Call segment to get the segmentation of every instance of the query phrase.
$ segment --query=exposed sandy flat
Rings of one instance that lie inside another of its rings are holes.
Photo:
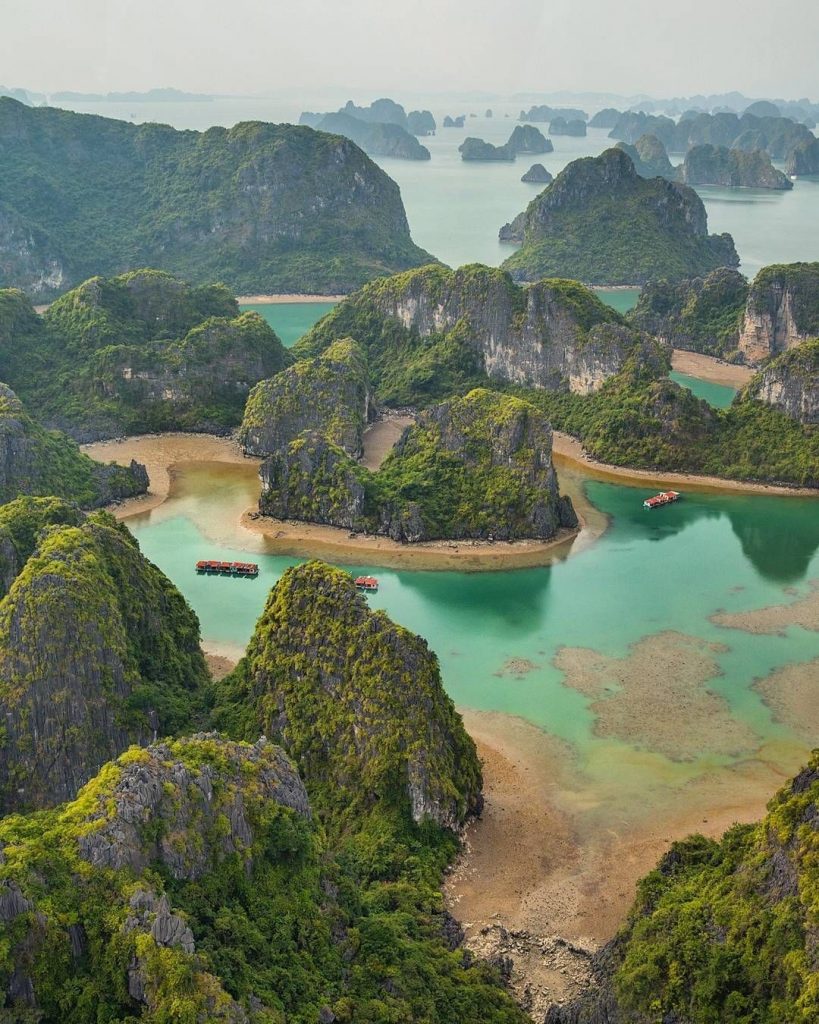
[[[774,792],[804,762],[809,746],[769,744],[735,766],[704,771],[666,761],[656,755],[627,754],[618,744],[604,745],[581,772],[570,747],[526,722],[500,713],[464,710],[464,721],[483,758],[486,805],[481,819],[467,826],[465,852],[445,884],[445,894],[450,911],[464,924],[469,947],[484,953],[496,950],[498,925],[523,935],[505,948],[517,964],[512,980],[525,974],[540,993],[539,1005],[571,995],[585,975],[586,961],[583,951],[609,939],[621,925],[634,898],[636,882],[653,868],[672,842],[696,831],[716,838],[734,823],[758,820]],[[575,953],[555,941],[556,936],[579,948]]]
[[[819,498],[819,489],[791,487],[736,481],[716,477],[619,467],[597,461],[587,453],[579,440],[562,432],[554,431],[553,454],[556,467],[577,465],[582,467],[585,474],[594,478],[662,488],[668,485],[684,484],[691,490],[706,492],[724,492],[765,493],[779,495],[811,496]]]
[[[555,656],[555,665],[565,673],[565,683],[591,699],[590,709],[595,716],[594,733],[599,736],[616,739],[665,756],[672,760],[696,760],[704,750],[716,755],[735,756],[750,753],[759,742],[750,728],[734,718],[726,700],[708,688],[708,682],[720,673],[714,655],[725,648],[684,634],[670,631],[647,637],[631,647],[624,658],[607,657],[593,650],[562,647]]]
[[[83,451],[92,458],[101,462],[114,462],[127,466],[133,458],[145,465],[149,476],[149,490],[147,494],[113,506],[111,510],[117,518],[123,519],[159,506],[168,497],[176,467],[187,462],[214,462],[258,465],[262,460],[244,456],[234,438],[205,434],[167,433],[152,435],[144,435],[116,440],[97,442],[81,446]]]
[[[808,630],[819,631],[819,580],[811,580],[808,595],[784,605],[775,605],[755,610],[734,613],[720,612],[710,616],[710,621],[717,625],[757,634],[784,634],[790,626],[796,626]]]
[[[370,471],[376,471],[399,439],[406,428],[414,423],[414,418],[410,416],[396,416],[377,421],[369,426],[365,431],[363,437],[363,444],[364,452],[361,461],[362,465]]]
[[[343,300],[346,296],[342,295],[327,295],[280,293],[272,294],[236,296],[239,304],[268,304],[336,302]]]
[[[712,383],[740,388],[747,384],[754,375],[755,371],[749,367],[726,362],[717,358],[702,354],[675,349],[672,353],[672,369],[678,372],[693,376]]]

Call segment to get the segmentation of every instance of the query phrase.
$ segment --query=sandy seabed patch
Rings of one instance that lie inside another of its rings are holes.
[[[753,688],[760,695],[776,721],[784,725],[811,747],[819,744],[819,658],[805,663],[796,663],[785,666],[754,683]]]
[[[710,616],[710,621],[716,625],[756,634],[784,634],[789,627],[795,626],[811,631],[819,631],[819,580],[811,580],[808,594],[784,605],[774,605],[755,610],[736,612],[718,612]]]
[[[668,631],[639,640],[623,658],[605,656],[594,650],[563,647],[558,652],[553,662],[565,675],[565,684],[591,699],[590,709],[595,716],[594,733],[601,737],[613,738],[662,755],[674,761],[696,760],[704,750],[719,756],[736,756],[753,751],[759,740],[751,729],[734,718],[727,702],[707,687],[708,681],[721,674],[713,655],[725,650],[724,646],[672,631]]]

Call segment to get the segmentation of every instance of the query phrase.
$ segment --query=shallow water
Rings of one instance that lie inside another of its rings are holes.
[[[680,385],[688,389],[697,397],[703,399],[713,406],[719,408],[727,408],[732,402],[737,393],[737,389],[727,385],[718,384],[676,371],[671,371],[668,376]]]
[[[301,303],[300,302],[286,303],[242,304],[240,308],[244,311],[254,311],[260,314],[270,325],[277,334],[285,347],[289,348],[321,318],[335,306],[334,302]]]
[[[626,788],[651,775],[680,782],[720,765],[738,764],[773,742],[782,752],[784,772],[796,769],[806,746],[773,718],[752,687],[754,680],[784,665],[819,658],[819,629],[790,628],[785,635],[766,635],[719,627],[708,620],[719,611],[739,612],[799,600],[819,576],[819,505],[812,499],[690,493],[675,506],[649,513],[640,502],[653,488],[640,489],[590,480],[584,486],[591,501],[610,518],[610,528],[595,544],[548,568],[493,573],[397,572],[363,564],[346,568],[379,576],[381,590],[368,601],[425,638],[439,656],[445,686],[459,706],[519,716],[571,745],[582,769],[606,776],[621,770]],[[258,486],[253,467],[197,465],[181,472],[171,499],[160,508],[128,520],[145,553],[172,578],[199,614],[206,645],[237,656],[247,642],[271,586],[294,559],[264,554],[265,540],[237,526],[238,514],[254,500]],[[666,658],[685,681],[685,701],[671,689],[665,724],[675,721],[675,703],[696,708],[710,689],[726,702],[719,716],[705,717],[698,756],[690,758],[690,732],[676,755],[640,721],[640,695],[622,697],[614,733],[607,721],[607,707],[592,711],[593,700],[570,685],[558,665],[583,660],[582,648],[610,659],[640,658],[640,642],[661,635],[652,657]],[[197,577],[192,566],[198,558],[243,559],[252,550],[261,568],[257,581]],[[708,653],[714,668],[692,676],[686,645],[675,633],[717,646]],[[721,738],[730,724],[749,735],[738,750],[724,751]]]

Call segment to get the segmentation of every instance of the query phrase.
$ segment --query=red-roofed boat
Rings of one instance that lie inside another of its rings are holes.
[[[376,592],[378,589],[378,579],[372,576],[359,576],[355,578],[355,585],[357,589],[368,592]]]
[[[257,563],[243,562],[231,562],[215,560],[201,560],[196,562],[195,569],[197,574],[233,576],[232,577],[254,578],[258,576],[259,569]]]
[[[667,505],[677,501],[681,496],[680,492],[673,491],[669,490],[658,494],[643,501],[644,508],[653,509]]]

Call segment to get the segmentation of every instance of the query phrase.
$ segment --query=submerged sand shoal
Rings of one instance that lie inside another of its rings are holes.
[[[740,388],[747,384],[754,375],[755,371],[751,367],[729,363],[717,358],[704,354],[674,349],[672,355],[672,370],[712,383],[731,387]]]

